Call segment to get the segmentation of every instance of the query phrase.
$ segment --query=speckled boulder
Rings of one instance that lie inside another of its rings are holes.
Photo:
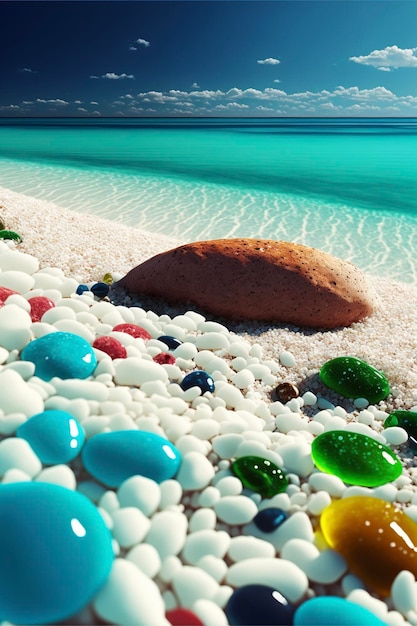
[[[214,315],[235,320],[262,320],[299,326],[329,329],[349,325],[370,315],[373,311],[375,294],[365,275],[354,265],[316,249],[288,242],[258,239],[239,238],[204,241],[187,244],[157,255],[134,268],[118,284],[133,293],[160,297],[171,303],[191,304]]]

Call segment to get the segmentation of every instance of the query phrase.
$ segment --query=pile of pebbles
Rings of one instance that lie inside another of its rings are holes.
[[[224,610],[235,588],[256,583],[273,586],[296,606],[313,596],[338,595],[367,608],[389,626],[417,625],[417,583],[400,574],[390,597],[384,600],[368,592],[340,555],[322,544],[316,532],[321,511],[334,499],[361,494],[371,494],[404,507],[408,515],[417,522],[417,495],[412,478],[411,458],[407,455],[407,433],[401,428],[382,429],[387,412],[360,399],[348,410],[311,390],[292,391],[290,399],[277,400],[274,391],[297,364],[291,351],[282,349],[276,360],[265,355],[261,344],[233,332],[224,325],[191,310],[173,316],[148,310],[126,299],[115,304],[88,291],[77,294],[78,281],[54,267],[39,268],[37,257],[19,252],[12,243],[0,242],[0,285],[18,292],[7,298],[0,312],[0,465],[2,485],[22,481],[49,482],[86,495],[96,507],[111,533],[115,560],[108,581],[82,612],[71,618],[71,623],[97,624],[103,623],[169,626],[165,613],[184,606],[206,626],[225,626],[229,623]],[[15,432],[30,416],[49,409],[66,411],[80,422],[87,440],[102,432],[139,429],[167,438],[183,456],[177,476],[159,483],[134,475],[116,489],[108,489],[90,476],[79,457],[66,464],[43,466],[28,445],[26,453],[20,445],[1,446],[3,441],[19,442]],[[337,428],[362,433],[394,448],[404,463],[404,472],[395,482],[372,489],[347,485],[335,476],[318,471],[311,458],[311,443],[316,435]],[[47,382],[34,375],[35,364],[21,359],[21,353],[32,340],[57,331],[75,333],[92,345],[99,336],[115,336],[126,348],[127,358],[115,359],[95,348],[98,365],[86,380],[53,378]],[[248,455],[262,456],[285,470],[290,484],[285,492],[266,499],[245,488],[230,469],[233,459]],[[288,516],[273,532],[263,532],[253,521],[258,512],[271,507],[281,508]],[[214,379],[215,389],[202,394],[198,386],[183,390],[180,384],[185,375],[197,369],[206,371]],[[44,296],[56,303],[38,322],[31,321],[29,297]],[[153,359],[168,349],[158,336],[174,336],[182,343],[171,351],[176,363],[159,364]],[[152,336],[147,340],[112,330],[116,325],[137,324]]]

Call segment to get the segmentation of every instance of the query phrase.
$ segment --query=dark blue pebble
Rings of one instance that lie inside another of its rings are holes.
[[[231,626],[287,626],[293,623],[294,608],[281,593],[271,587],[264,585],[253,584],[244,586],[237,589],[233,592],[225,608],[225,613]]]
[[[85,291],[89,291],[89,290],[88,286],[84,284],[79,284],[76,290],[76,294],[78,295],[82,295]]]
[[[270,507],[259,511],[253,520],[258,529],[265,533],[271,533],[274,531],[287,519],[288,515],[285,511],[279,508],[274,508]]]
[[[199,387],[203,395],[206,391],[213,392],[215,388],[214,380],[208,373],[202,370],[197,370],[192,372],[185,376],[183,380],[181,381],[180,386],[184,391],[192,387]]]
[[[166,344],[169,350],[174,350],[179,346],[183,343],[182,342],[176,338],[172,336],[168,336],[165,335],[158,337],[158,340]]]
[[[95,297],[103,298],[108,295],[110,289],[109,285],[103,282],[98,282],[93,285],[92,284],[91,290]]]

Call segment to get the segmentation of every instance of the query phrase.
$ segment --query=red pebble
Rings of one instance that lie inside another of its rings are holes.
[[[187,609],[181,608],[176,608],[166,612],[166,618],[172,626],[204,626],[203,622],[191,611]]]
[[[154,361],[159,364],[163,365],[164,364],[174,364],[176,361],[176,359],[172,354],[164,352],[161,352],[153,357],[153,361]]]
[[[123,323],[116,325],[113,329],[113,331],[123,332],[131,335],[136,338],[141,338],[147,340],[151,339],[151,335],[143,328],[137,325],[130,323]]]
[[[6,287],[0,286],[0,307],[4,305],[9,296],[13,295],[19,293]]]
[[[116,339],[110,336],[102,336],[95,339],[92,345],[94,349],[96,348],[104,352],[109,355],[112,359],[121,358],[127,358],[127,352],[124,346]]]
[[[34,297],[27,299],[31,307],[30,311],[30,315],[33,322],[39,322],[46,311],[50,309],[55,307],[55,303],[49,298],[44,296],[34,296]]]

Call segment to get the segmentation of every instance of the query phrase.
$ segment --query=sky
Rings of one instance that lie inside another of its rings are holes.
[[[61,117],[238,116],[280,117],[317,116],[396,116],[417,117],[417,0],[411,0],[109,0],[1,0],[0,5],[0,117],[57,116]]]

